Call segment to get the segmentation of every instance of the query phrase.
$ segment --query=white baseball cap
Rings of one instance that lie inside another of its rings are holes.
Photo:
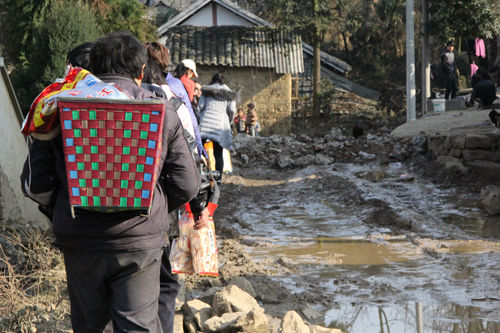
[[[186,68],[191,69],[196,77],[198,77],[198,75],[196,69],[196,65],[194,61],[190,59],[183,59],[182,62]]]

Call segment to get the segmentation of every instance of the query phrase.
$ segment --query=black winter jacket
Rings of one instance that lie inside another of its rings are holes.
[[[160,248],[166,244],[166,233],[169,227],[168,210],[176,208],[189,201],[198,193],[200,182],[200,174],[183,135],[183,128],[177,115],[168,102],[165,102],[166,107],[160,164],[161,168],[160,176],[155,188],[150,217],[140,216],[133,212],[103,213],[79,210],[74,220],[71,216],[61,139],[60,135],[49,145],[53,148],[50,154],[44,154],[45,158],[38,157],[42,153],[34,150],[37,145],[33,145],[30,155],[37,155],[37,165],[31,165],[32,174],[37,168],[54,171],[54,176],[60,185],[57,189],[53,219],[53,231],[56,238],[56,244],[62,247],[69,247],[84,251],[132,251],[156,248]],[[130,78],[117,75],[104,75],[99,78],[105,82],[112,82],[120,86],[136,99],[144,99],[153,98],[152,93],[141,88]],[[36,184],[37,180],[31,176],[31,192],[37,187],[46,191],[46,186],[42,184]],[[21,181],[24,185],[27,179],[24,171]]]

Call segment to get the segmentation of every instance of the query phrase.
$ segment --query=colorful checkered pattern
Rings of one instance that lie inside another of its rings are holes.
[[[150,210],[157,175],[158,165],[161,151],[164,111],[164,103],[148,102],[131,103],[122,101],[65,100],[58,102],[58,107],[62,133],[70,202],[71,206],[105,211],[128,210]]]

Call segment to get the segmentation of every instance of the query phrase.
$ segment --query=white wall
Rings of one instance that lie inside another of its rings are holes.
[[[0,227],[17,223],[23,224],[28,223],[46,228],[50,225],[48,219],[38,211],[37,205],[29,199],[25,198],[21,190],[20,176],[24,162],[28,152],[27,144],[24,137],[20,131],[20,126],[16,116],[14,105],[9,95],[7,85],[1,73],[0,74],[0,171],[0,212],[2,213],[0,217]]]
[[[220,26],[233,25],[250,27],[254,25],[239,16],[217,4],[216,6],[217,10],[217,25]],[[182,25],[203,26],[213,26],[212,5],[208,4],[197,12],[197,13],[182,23]]]

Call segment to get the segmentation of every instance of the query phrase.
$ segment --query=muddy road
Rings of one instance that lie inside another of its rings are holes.
[[[218,230],[222,280],[241,275],[251,281],[260,301],[269,313],[279,316],[292,309],[297,310],[310,322],[342,329],[346,332],[387,332],[417,332],[417,309],[421,309],[424,332],[498,332],[500,328],[500,245],[498,239],[500,219],[488,217],[479,206],[478,184],[470,186],[443,185],[424,176],[425,159],[416,152],[415,142],[396,142],[385,133],[370,135],[358,141],[345,137],[335,129],[328,136],[316,139],[305,136],[258,138],[236,138],[237,151],[233,155],[233,173],[224,176],[223,195],[215,217]],[[187,282],[193,295],[217,282],[194,278]]]

